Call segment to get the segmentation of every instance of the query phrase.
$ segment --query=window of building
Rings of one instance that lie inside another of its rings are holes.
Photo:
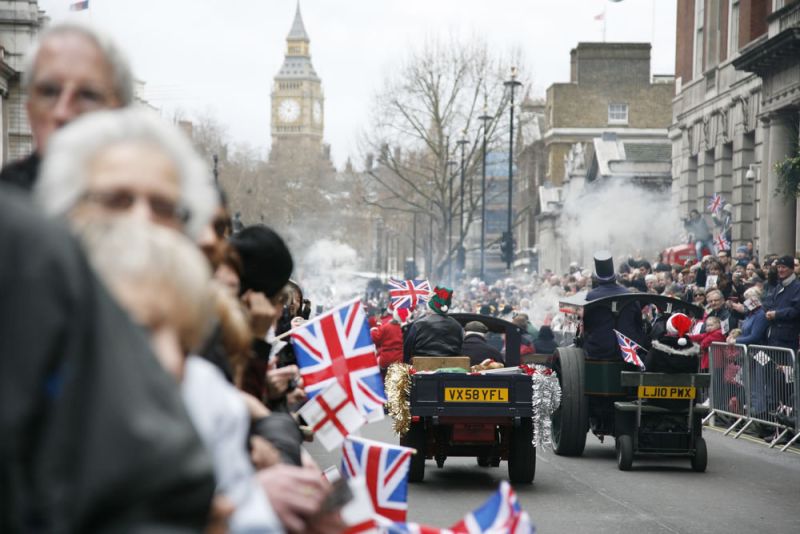
[[[772,5],[773,3],[772,12],[774,12],[784,7],[785,3],[785,0],[773,0]]]
[[[730,0],[729,17],[729,31],[728,58],[731,58],[738,53],[739,29],[739,0]]]
[[[608,106],[608,122],[611,124],[628,124],[628,105],[624,103],[610,103]]]
[[[703,71],[703,57],[704,43],[703,34],[705,15],[704,7],[705,1],[702,0],[695,2],[695,28],[694,51],[694,59],[693,78],[699,77]]]

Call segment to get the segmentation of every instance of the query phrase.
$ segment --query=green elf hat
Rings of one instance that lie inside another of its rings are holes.
[[[436,286],[434,289],[428,302],[429,307],[437,313],[443,315],[447,313],[451,304],[453,290],[449,288]]]

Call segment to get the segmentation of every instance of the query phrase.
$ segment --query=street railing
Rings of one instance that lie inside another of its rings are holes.
[[[724,435],[737,431],[733,437],[737,438],[751,426],[774,427],[775,431],[770,442],[771,449],[791,433],[795,435],[781,448],[782,452],[800,439],[800,390],[796,385],[800,383],[800,367],[797,363],[795,352],[789,349],[757,345],[746,346],[739,344],[713,343],[709,349],[709,371],[711,375],[711,386],[708,392],[710,411],[703,423],[713,418],[728,419]]]

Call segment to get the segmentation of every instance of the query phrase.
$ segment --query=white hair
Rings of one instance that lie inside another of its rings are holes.
[[[167,291],[165,298],[175,298],[182,315],[180,324],[176,324],[182,341],[189,349],[198,347],[208,333],[215,317],[215,298],[212,291],[211,272],[207,259],[195,244],[176,231],[153,224],[145,224],[125,218],[118,218],[109,221],[85,223],[76,228],[93,267],[112,292],[118,292],[122,286],[135,285],[138,289],[155,283],[157,288]]]
[[[77,203],[86,190],[88,183],[88,168],[93,158],[106,148],[126,143],[144,144],[159,149],[175,166],[178,172],[181,192],[180,199],[181,206],[187,209],[189,217],[185,224],[185,232],[195,239],[210,219],[219,202],[219,197],[209,169],[181,130],[144,108],[134,106],[117,110],[98,111],[81,116],[55,133],[50,141],[34,191],[34,198],[47,214],[55,216],[65,216]]]
[[[116,95],[122,106],[130,105],[134,99],[134,79],[128,58],[118,46],[113,39],[103,32],[85,23],[77,21],[60,22],[45,29],[34,44],[27,52],[23,63],[22,84],[27,92],[34,77],[34,70],[41,45],[49,38],[60,35],[73,34],[82,36],[93,42],[111,67],[113,83]]]

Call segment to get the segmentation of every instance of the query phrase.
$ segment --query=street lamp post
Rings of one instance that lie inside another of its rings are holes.
[[[507,268],[510,272],[513,256],[512,219],[512,196],[513,174],[513,147],[514,125],[514,93],[516,88],[522,84],[516,79],[517,75],[517,68],[512,66],[510,80],[504,82],[504,85],[510,89],[510,120],[509,143],[508,178],[508,202],[507,225],[507,251],[506,260]]]
[[[465,184],[465,147],[468,142],[467,137],[466,130],[463,130],[457,143],[461,148],[460,161],[460,201],[459,220],[460,224],[459,239],[459,243],[457,256],[458,266],[459,270],[463,269],[462,260],[462,250],[464,242],[464,206]]]
[[[453,183],[455,174],[453,168],[459,163],[454,160],[447,160],[448,172],[448,202],[447,225],[447,252],[448,274],[448,282],[452,285],[452,240],[453,206],[454,208],[453,189]]]
[[[480,243],[480,280],[485,280],[485,250],[486,208],[486,168],[487,146],[487,125],[494,117],[488,115],[488,110],[485,102],[483,112],[479,119],[483,124],[482,155],[481,195],[481,220]]]

